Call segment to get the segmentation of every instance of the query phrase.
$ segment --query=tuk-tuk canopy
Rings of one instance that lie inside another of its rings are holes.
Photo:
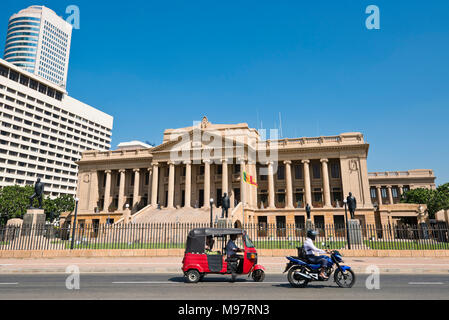
[[[205,251],[205,241],[207,236],[217,237],[229,235],[240,235],[244,234],[244,230],[240,229],[224,229],[204,228],[199,229],[195,229],[191,230],[188,236],[186,244],[186,252],[191,253],[196,253],[203,254]]]

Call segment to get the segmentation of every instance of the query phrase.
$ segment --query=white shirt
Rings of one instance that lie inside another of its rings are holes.
[[[322,254],[326,253],[326,251],[316,248],[313,242],[310,238],[306,238],[306,239],[303,246],[306,253],[306,255],[314,255],[315,253]]]

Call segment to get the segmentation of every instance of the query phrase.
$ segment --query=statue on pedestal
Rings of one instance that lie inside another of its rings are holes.
[[[356,198],[351,194],[353,193],[349,192],[349,195],[346,200],[347,200],[347,203],[348,207],[351,217],[352,221],[355,218],[354,215],[356,208]]]
[[[39,205],[39,209],[42,209],[42,202],[44,189],[44,185],[41,181],[39,177],[34,187],[34,194],[29,198],[30,202],[30,204],[29,208],[34,208],[33,205],[33,201],[36,197],[38,199]]]
[[[310,208],[309,204],[307,204],[305,209],[307,214],[307,220],[310,220],[311,218],[311,206]]]

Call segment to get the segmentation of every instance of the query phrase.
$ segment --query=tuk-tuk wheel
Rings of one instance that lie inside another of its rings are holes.
[[[260,270],[257,270],[252,273],[252,277],[255,282],[263,282],[265,277],[265,272],[263,270],[259,269]]]
[[[190,270],[185,273],[185,278],[188,283],[198,283],[196,282],[200,281],[200,275],[198,271],[196,270]]]

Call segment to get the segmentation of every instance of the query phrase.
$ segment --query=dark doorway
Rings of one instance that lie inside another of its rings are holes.
[[[222,193],[222,189],[217,189],[216,196],[217,194],[216,204],[217,208],[220,207],[221,207],[222,203],[222,197],[223,197]]]
[[[241,202],[241,197],[240,188],[235,188],[234,191],[234,198],[237,204]]]
[[[185,190],[182,190],[181,197],[181,207],[184,207],[185,205]]]

